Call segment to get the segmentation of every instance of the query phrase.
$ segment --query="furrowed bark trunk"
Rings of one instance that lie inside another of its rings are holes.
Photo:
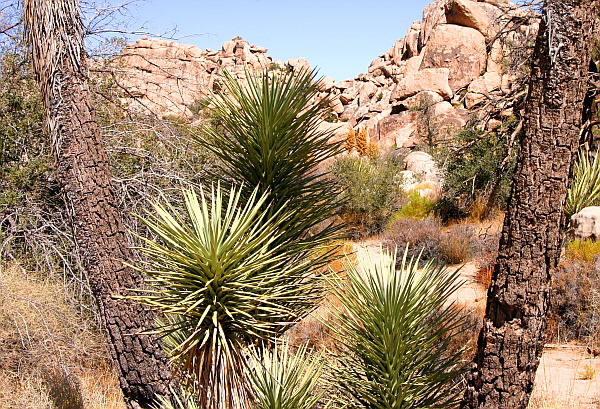
[[[589,40],[593,33],[600,0],[548,0],[544,6],[542,19],[535,47],[525,112],[524,133],[500,243],[499,255],[488,294],[486,314],[478,342],[478,351],[461,408],[501,408],[512,409],[527,408],[546,335],[549,287],[550,277],[558,262],[564,229],[563,207],[565,202],[572,163],[576,153],[582,125],[583,104],[588,86],[588,71],[590,60]]]
[[[138,334],[154,325],[154,314],[132,301],[113,298],[128,289],[141,288],[144,280],[139,273],[122,263],[131,259],[131,252],[111,182],[108,160],[101,138],[88,83],[88,73],[79,5],[77,0],[26,0],[23,5],[34,66],[45,100],[47,122],[51,134],[58,177],[65,195],[75,239],[83,260],[107,335],[111,354],[119,373],[119,378],[126,402],[130,408],[147,407],[156,394],[168,395],[168,385],[171,375],[167,359],[156,337]]]

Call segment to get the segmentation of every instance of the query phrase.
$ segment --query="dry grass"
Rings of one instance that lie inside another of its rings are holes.
[[[113,374],[105,347],[91,320],[82,316],[74,305],[69,304],[68,291],[60,285],[26,272],[16,265],[0,267],[0,407],[7,409],[48,409],[52,408],[65,409],[91,408],[120,409],[124,407],[117,379]]]
[[[338,299],[331,294],[327,294],[321,305],[309,316],[305,318],[287,332],[286,335],[292,345],[298,346],[303,345],[308,343],[311,347],[318,349],[325,348],[331,350],[335,349],[334,341],[332,336],[331,323],[333,319],[332,307],[339,307],[340,303]],[[337,258],[328,265],[327,269],[342,279],[345,279],[345,265],[348,263],[356,263],[357,259],[354,247],[351,242],[344,242],[338,249],[336,254]]]

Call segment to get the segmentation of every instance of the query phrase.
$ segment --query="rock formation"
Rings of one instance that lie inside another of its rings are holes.
[[[414,22],[405,37],[398,40],[391,49],[372,62],[367,72],[351,80],[342,81],[334,86],[343,108],[340,117],[356,128],[367,128],[370,139],[382,147],[411,148],[424,141],[422,123],[434,119],[437,134],[442,136],[462,127],[476,108],[490,105],[513,93],[522,85],[510,68],[511,44],[525,45],[532,41],[537,30],[537,16],[507,1],[436,0],[425,8],[422,21]],[[510,107],[487,114],[488,118],[512,115]]]
[[[574,239],[583,240],[592,239],[590,240],[597,241],[600,237],[600,206],[590,206],[583,209],[571,217],[571,231]]]
[[[326,77],[321,80],[322,94],[332,93],[331,109],[340,123],[326,126],[336,127],[339,139],[352,127],[357,131],[367,129],[369,140],[381,148],[412,148],[422,143],[433,126],[439,137],[450,135],[464,125],[477,108],[485,108],[488,121],[496,126],[502,118],[512,114],[511,104],[490,109],[493,104],[516,92],[522,85],[511,65],[511,44],[529,44],[538,29],[536,16],[505,0],[436,0],[425,8],[422,21],[414,22],[405,36],[370,64],[368,71],[354,78],[334,83],[333,79]],[[164,40],[143,38],[125,48],[119,57],[110,63],[117,72],[117,79],[129,93],[128,101],[141,104],[163,115],[191,115],[195,105],[201,103],[211,91],[219,90],[222,70],[226,69],[242,79],[246,70],[259,70],[277,67],[294,70],[310,65],[304,58],[292,59],[285,63],[271,59],[265,48],[252,45],[237,37],[224,43],[221,50],[201,50],[197,47]]]
[[[161,115],[191,116],[195,105],[207,97],[210,92],[219,90],[219,82],[223,69],[227,69],[236,76],[242,78],[245,74],[245,70],[261,70],[276,66],[285,66],[281,61],[274,61],[267,53],[267,48],[255,46],[238,37],[224,43],[221,50],[201,50],[197,46],[182,44],[172,41],[142,37],[133,44],[129,45],[115,58],[108,64],[116,75],[116,79],[128,94],[127,102],[141,105]],[[303,58],[288,61],[287,65],[291,70],[310,65]]]

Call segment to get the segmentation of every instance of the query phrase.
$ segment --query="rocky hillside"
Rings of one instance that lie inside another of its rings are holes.
[[[182,44],[172,41],[142,37],[133,44],[127,46],[118,57],[110,62],[110,67],[117,75],[117,80],[129,95],[128,102],[138,103],[161,115],[178,115],[191,116],[194,105],[207,97],[209,92],[219,90],[219,79],[224,68],[240,78],[244,78],[245,70],[260,70],[274,66],[287,66],[291,68],[309,67],[309,62],[302,58],[289,60],[285,63],[275,60],[267,54],[267,48],[252,45],[238,37],[224,43],[221,50],[201,50],[197,46]]]
[[[425,8],[422,21],[414,22],[405,36],[370,64],[368,72],[338,83],[327,77],[322,80],[323,91],[333,93],[332,108],[341,125],[340,135],[352,127],[356,130],[366,129],[370,139],[381,148],[392,147],[413,148],[425,137],[422,125],[431,126],[430,118],[435,118],[436,135],[449,134],[463,126],[474,111],[485,118],[488,127],[498,126],[502,118],[513,114],[510,98],[521,90],[518,57],[526,44],[530,44],[537,30],[537,20],[534,14],[504,0],[436,0]],[[310,65],[304,58],[293,59],[284,63],[269,56],[266,48],[255,46],[237,37],[224,43],[221,50],[201,50],[197,47],[164,40],[143,38],[125,48],[119,57],[110,64],[118,71],[117,79],[129,91],[130,99],[162,114],[189,115],[211,91],[218,90],[222,70],[226,68],[241,79],[246,71],[285,66],[292,70]]]
[[[366,128],[371,138],[381,146],[412,147],[424,136],[421,128],[427,116],[435,118],[438,135],[463,126],[471,114],[478,108],[498,108],[498,102],[510,95],[514,95],[522,85],[516,68],[511,70],[511,62],[516,56],[517,48],[530,43],[537,31],[537,21],[531,13],[522,10],[512,3],[496,0],[479,1],[461,0],[435,0],[423,12],[423,20],[414,22],[404,38],[399,39],[391,49],[372,62],[367,73],[335,85],[334,92],[338,92],[341,105],[337,112],[353,126]],[[512,114],[509,103],[503,109],[486,110],[490,126],[498,126],[500,117]]]

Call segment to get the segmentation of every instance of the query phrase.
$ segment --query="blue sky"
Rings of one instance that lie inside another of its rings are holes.
[[[352,0],[299,0],[293,1],[279,0],[213,0],[209,1],[195,0],[142,0],[129,5],[128,17],[117,17],[127,19],[130,29],[138,29],[142,23],[147,31],[161,34],[177,26],[176,36],[184,43],[197,45],[201,48],[220,49],[223,42],[239,35],[251,43],[268,48],[268,53],[275,59],[285,60],[302,57],[306,58],[313,68],[318,66],[320,75],[332,76],[338,81],[349,78],[366,71],[370,62],[393,46],[396,39],[403,37],[413,21],[421,19],[423,8],[433,0],[362,1]],[[122,4],[125,0],[107,0],[111,5]]]

